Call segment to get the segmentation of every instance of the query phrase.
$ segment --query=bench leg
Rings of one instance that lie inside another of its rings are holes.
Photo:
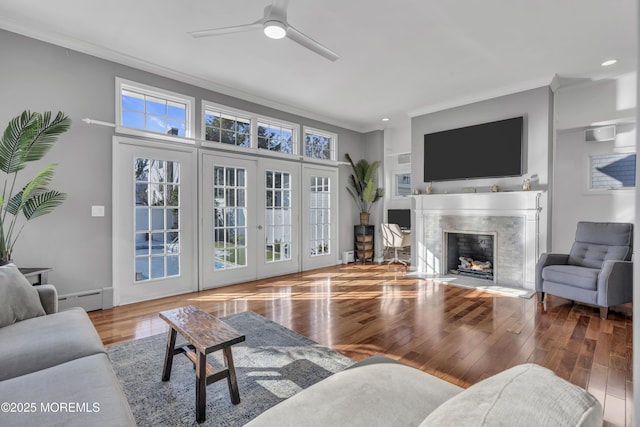
[[[165,359],[162,377],[162,381],[169,381],[172,368],[172,364],[173,358],[175,351],[174,347],[175,347],[176,336],[177,334],[176,330],[170,327],[169,334],[168,332],[167,346],[165,355]]]
[[[223,350],[225,362],[228,370],[228,374],[227,378],[230,395],[231,400],[233,404],[240,404],[240,398],[236,375],[233,360],[231,347],[225,347]]]
[[[206,355],[198,351],[197,350],[196,385],[196,421],[200,423],[204,422],[206,417],[206,388],[207,384],[206,365]]]

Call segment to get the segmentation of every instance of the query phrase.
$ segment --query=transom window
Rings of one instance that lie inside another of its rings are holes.
[[[297,133],[294,125],[260,119],[257,124],[258,142],[258,148],[288,154],[296,154],[296,150],[295,146]]]
[[[209,141],[245,147],[251,147],[251,119],[247,117],[243,117],[232,113],[226,113],[223,111],[217,111],[210,109],[205,109],[205,139]]]
[[[120,131],[128,132],[132,130],[172,137],[180,137],[184,138],[191,137],[193,126],[191,120],[194,103],[193,98],[121,79],[116,79],[117,88],[120,99],[117,103],[117,115],[119,119],[118,127]]]
[[[304,156],[311,158],[320,159],[335,160],[336,145],[337,139],[337,135],[335,134],[315,129],[304,127]]]

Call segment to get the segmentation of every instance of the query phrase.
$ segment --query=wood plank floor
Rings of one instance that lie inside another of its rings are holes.
[[[501,296],[419,279],[404,278],[404,269],[373,264],[349,264],[140,303],[89,313],[104,343],[108,346],[164,332],[169,328],[158,316],[159,311],[192,304],[219,317],[251,310],[358,361],[376,353],[386,355],[463,387],[467,387],[487,377],[520,363],[534,362],[549,368],[562,377],[590,391],[604,406],[605,425],[630,426],[632,405],[632,331],[631,308],[626,305],[611,313],[608,320],[600,320],[597,309],[549,296],[546,310],[534,300]]]

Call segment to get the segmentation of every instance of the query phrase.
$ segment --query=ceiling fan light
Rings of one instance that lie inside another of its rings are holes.
[[[283,39],[286,35],[286,29],[283,23],[277,21],[271,20],[273,21],[268,21],[264,23],[264,34],[268,37],[274,39]]]

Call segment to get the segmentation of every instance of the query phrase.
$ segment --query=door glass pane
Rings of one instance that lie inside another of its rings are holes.
[[[139,282],[179,275],[180,269],[180,230],[179,163],[157,159],[137,158],[134,163],[134,174],[135,178],[134,189],[135,206],[133,214],[135,219],[135,281]]]
[[[324,176],[312,176],[310,184],[310,223],[311,227],[310,240],[310,256],[316,256],[326,255],[330,254],[330,182],[329,177]]]
[[[214,227],[214,270],[223,270],[244,267],[248,266],[246,257],[247,249],[246,237],[247,233],[246,214],[246,200],[245,195],[247,190],[245,180],[246,171],[242,168],[223,166],[215,166],[213,187],[214,203],[215,208],[212,220]]]
[[[266,195],[265,226],[266,245],[265,248],[265,259],[267,263],[286,261],[291,259],[292,248],[291,227],[290,219],[291,213],[289,208],[291,199],[290,176],[289,172],[271,171],[266,171]]]

